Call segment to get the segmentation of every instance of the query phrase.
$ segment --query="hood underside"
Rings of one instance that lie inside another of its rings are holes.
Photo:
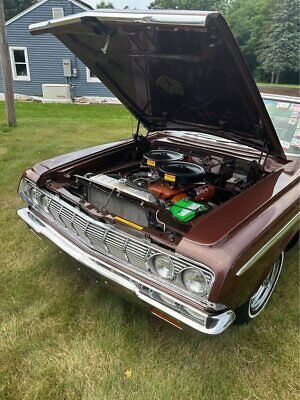
[[[52,33],[86,64],[93,74],[99,78],[143,124],[149,131],[166,130],[185,130],[207,132],[259,149],[281,158],[285,158],[281,145],[254,81],[247,67],[236,42],[224,18],[219,13],[211,12],[147,11],[143,12],[111,10],[107,11],[102,10],[79,14],[30,26],[31,34]]]

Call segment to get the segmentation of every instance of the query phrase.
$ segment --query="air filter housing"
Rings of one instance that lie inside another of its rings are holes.
[[[153,150],[144,154],[143,158],[143,162],[149,166],[154,167],[158,167],[168,162],[180,161],[183,160],[184,156],[183,154],[174,151],[162,150]]]
[[[205,174],[205,170],[200,166],[192,163],[184,162],[167,162],[159,169],[159,173],[164,180],[175,184],[182,185],[186,185],[203,182]]]

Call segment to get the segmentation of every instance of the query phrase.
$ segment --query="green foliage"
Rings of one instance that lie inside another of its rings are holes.
[[[103,1],[99,1],[101,2],[97,4],[97,9],[106,9],[104,8],[112,9],[114,8],[113,3],[108,1],[109,2]]]
[[[261,40],[265,26],[265,21],[268,20],[269,9],[271,0],[235,0],[227,17],[228,22],[251,70],[254,71],[257,66],[257,58],[256,53],[259,41]]]
[[[272,5],[273,4],[271,17],[266,27],[266,32],[261,41],[262,44],[259,53],[259,60],[263,68],[267,72],[272,73],[272,82],[275,80],[278,84],[281,72],[286,71],[299,71],[299,53],[300,49],[299,44],[299,4],[298,0],[273,0]]]
[[[182,9],[191,10],[220,11],[226,13],[229,7],[233,0],[155,0],[150,4],[149,8],[160,9]]]
[[[37,0],[4,0],[5,19],[7,20],[13,17],[32,5],[33,4],[37,2]]]

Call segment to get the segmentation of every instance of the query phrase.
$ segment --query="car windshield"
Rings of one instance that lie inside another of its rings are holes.
[[[300,103],[292,102],[285,100],[263,99],[274,126],[280,140],[282,146],[285,152],[288,153],[300,155]]]

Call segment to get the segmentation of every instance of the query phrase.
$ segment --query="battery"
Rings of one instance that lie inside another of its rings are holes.
[[[175,218],[183,222],[187,222],[190,221],[195,218],[198,214],[202,214],[208,211],[209,209],[205,204],[201,203],[197,203],[193,201],[186,199],[182,199],[174,204],[170,209],[170,211]]]

